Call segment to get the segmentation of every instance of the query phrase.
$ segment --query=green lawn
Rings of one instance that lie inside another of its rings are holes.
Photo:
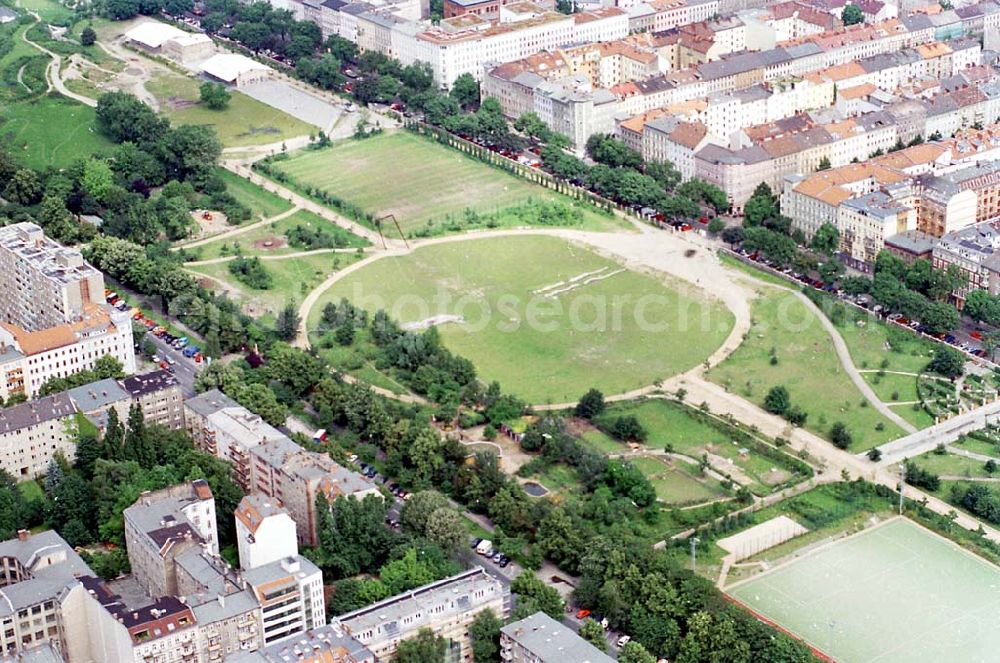
[[[575,401],[592,385],[611,395],[647,385],[697,366],[724,341],[733,323],[731,314],[720,304],[700,299],[700,292],[686,286],[681,292],[652,277],[621,269],[618,264],[565,241],[550,237],[525,236],[455,242],[424,247],[404,257],[385,257],[344,278],[322,296],[309,314],[310,328],[316,328],[324,304],[345,297],[368,311],[384,309],[403,325],[445,314],[463,318],[437,327],[448,348],[473,361],[482,380],[499,380],[505,389],[532,403]],[[587,284],[586,278],[607,277]]]
[[[33,479],[18,483],[18,488],[23,498],[29,502],[37,500],[42,501],[44,498],[44,493],[42,488],[38,481]]]
[[[727,495],[726,491],[715,480],[701,476],[697,466],[678,460],[665,460],[657,457],[645,456],[629,460],[650,480],[656,491],[658,499],[669,504],[681,505],[707,502]]]
[[[792,475],[790,468],[781,462],[764,456],[753,449],[748,449],[746,454],[741,454],[742,444],[723,431],[707,422],[700,421],[688,406],[664,399],[652,399],[638,403],[616,404],[609,407],[606,417],[611,418],[624,415],[634,415],[648,432],[647,445],[652,448],[667,448],[698,460],[706,453],[720,458],[715,463],[718,469],[734,477],[741,473],[751,482],[747,486],[756,494],[766,494],[771,492],[771,487],[788,481]]]
[[[468,228],[467,209],[479,214],[491,214],[530,200],[560,201],[573,205],[571,199],[485,164],[426,138],[404,131],[383,134],[363,140],[344,140],[324,150],[296,152],[289,160],[275,162],[275,168],[292,176],[299,184],[319,187],[377,216],[393,214],[406,234],[417,231],[435,233],[445,230],[450,224],[458,224],[455,229]],[[580,213],[576,227],[597,230],[626,228],[621,220],[602,214],[586,203],[573,206]],[[496,226],[524,225],[509,214],[497,220]]]
[[[971,452],[1000,458],[1000,445],[995,442],[991,442],[974,438],[970,436],[963,436],[951,444],[957,447],[967,450]]]
[[[923,339],[908,331],[894,326],[890,326],[867,315],[845,307],[848,314],[837,326],[848,348],[855,365],[860,369],[875,369],[884,368],[885,370],[918,373],[922,371],[930,360],[935,344]]]
[[[744,342],[729,358],[708,372],[709,379],[761,405],[768,391],[773,387],[781,385],[788,389],[792,402],[808,414],[805,428],[826,436],[834,422],[845,422],[853,437],[852,449],[864,449],[903,436],[903,431],[880,415],[866,400],[847,375],[831,345],[831,339],[814,314],[792,293],[765,288],[752,305],[753,325]],[[777,364],[771,364],[772,350],[777,360]],[[884,430],[875,430],[880,423]]]
[[[228,191],[242,203],[250,208],[253,213],[252,221],[268,218],[282,213],[292,208],[292,203],[254,184],[248,180],[222,168],[217,168],[215,172],[225,183]]]
[[[950,453],[940,454],[930,451],[919,456],[913,460],[919,467],[940,476],[945,476],[975,478],[983,478],[993,476],[1000,477],[1000,473],[988,474],[984,468],[984,462],[976,459]],[[992,455],[996,455],[995,450]]]
[[[49,95],[0,107],[0,142],[8,148],[18,160],[30,167],[41,169],[49,167],[64,168],[72,164],[75,160],[112,149],[113,144],[95,130],[95,109],[58,96]]]
[[[303,226],[311,230],[320,229],[336,237],[343,237],[344,248],[361,247],[367,246],[368,242],[331,222],[307,210],[299,210],[286,218],[259,226],[244,233],[207,243],[195,249],[198,253],[200,261],[234,254],[237,247],[242,254],[247,256],[260,255],[283,255],[305,251],[310,249],[288,245],[285,232],[297,226]],[[266,241],[273,241],[271,249],[259,244]]]
[[[890,403],[892,410],[904,419],[919,429],[922,429],[934,425],[935,421],[933,416],[927,412],[923,406],[919,405],[916,410],[912,405],[893,405]]]
[[[233,91],[228,107],[224,110],[214,111],[198,104],[200,80],[172,73],[158,76],[146,84],[147,89],[160,101],[163,113],[175,124],[207,125],[215,128],[223,145],[227,147],[236,147],[275,143],[289,138],[315,133],[317,128],[237,91]]]
[[[593,429],[584,432],[580,438],[585,445],[602,454],[617,453],[624,451],[627,447],[625,445],[599,430]]]
[[[862,374],[865,380],[871,385],[873,390],[882,401],[887,403],[913,401],[919,400],[917,393],[917,380],[916,376],[887,373],[883,375],[866,372]]]
[[[53,0],[16,0],[13,4],[22,9],[32,12],[37,13],[42,20],[46,22],[62,25],[67,25],[72,19],[74,15],[72,11],[60,3]]]
[[[301,302],[305,295],[337,269],[344,267],[357,259],[353,253],[340,254],[324,253],[315,255],[298,257],[272,261],[264,261],[265,268],[273,276],[273,286],[266,290],[253,289],[237,280],[229,271],[226,263],[221,263],[187,268],[191,272],[208,276],[225,282],[238,290],[246,311],[253,311],[255,315],[275,314],[289,301]]]

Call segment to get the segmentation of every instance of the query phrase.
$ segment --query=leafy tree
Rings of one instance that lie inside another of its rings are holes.
[[[564,603],[558,592],[553,588],[547,585],[531,572],[522,572],[511,584],[511,591],[518,595],[516,615],[518,619],[528,616],[540,610],[544,612],[554,619],[558,620],[562,618]]]
[[[840,422],[835,422],[830,430],[830,438],[833,444],[837,447],[844,450],[848,449],[853,440],[854,439],[844,423]]]
[[[132,95],[124,92],[108,92],[100,96],[98,100],[96,122],[98,130],[115,142],[124,142],[129,141],[138,145],[151,145],[156,143],[165,135],[169,128],[169,121],[160,117],[148,106]]]
[[[587,618],[582,622],[578,632],[579,636],[603,652],[607,652],[607,641],[603,627],[593,619]]]
[[[275,329],[280,339],[287,341],[293,341],[298,335],[301,320],[294,302],[288,302],[279,313],[275,325]]]
[[[864,16],[862,11],[858,5],[854,4],[849,4],[844,7],[842,14],[843,25],[847,26],[864,23]]]
[[[721,238],[723,241],[731,245],[741,244],[744,239],[745,235],[742,227],[735,226],[726,228],[722,233]]]
[[[238,21],[233,27],[230,34],[231,38],[240,42],[248,48],[256,52],[266,47],[270,42],[272,37],[270,28],[265,23],[259,22]]]
[[[947,346],[939,345],[935,350],[934,355],[925,370],[929,372],[937,373],[946,377],[953,379],[960,377],[964,372],[964,367],[965,361],[963,355],[958,351]]]
[[[639,642],[633,641],[626,644],[619,652],[617,659],[619,663],[656,663],[655,657],[651,654]]]
[[[438,509],[431,513],[426,523],[425,534],[427,538],[448,553],[456,552],[468,541],[468,536],[462,516],[456,510],[448,507]]]
[[[265,421],[273,426],[283,426],[288,416],[288,408],[278,401],[274,391],[264,384],[255,383],[239,385],[230,395],[241,405],[261,416]]]
[[[392,596],[432,582],[437,579],[433,568],[426,562],[418,558],[417,548],[409,547],[401,558],[388,562],[379,569],[379,578]]]
[[[867,458],[873,462],[878,462],[882,459],[882,454],[881,450],[877,447],[872,447],[867,453]]]
[[[469,635],[471,643],[474,663],[494,663],[499,659],[500,645],[500,629],[503,624],[493,610],[488,609],[478,613],[469,628]]]
[[[394,660],[398,663],[444,663],[447,651],[447,644],[444,638],[435,635],[433,631],[427,628],[422,628],[416,636],[400,642]]]
[[[997,463],[992,459],[990,459],[985,462],[984,467],[984,471],[988,474],[993,475],[997,470]]]
[[[3,190],[3,195],[8,201],[23,205],[32,205],[40,201],[44,190],[37,172],[33,170],[25,168],[16,171]]]
[[[726,225],[724,221],[720,218],[717,217],[712,219],[709,223],[707,228],[710,233],[716,234],[721,232],[726,229]]]
[[[194,4],[193,0],[164,0],[163,7],[164,11],[170,15],[177,17],[189,12],[194,8]]]
[[[752,196],[744,205],[744,227],[755,227],[763,225],[768,221],[775,218],[779,215],[779,211],[777,199],[768,185],[762,182],[755,190]]]
[[[575,415],[587,419],[593,419],[603,413],[606,406],[602,392],[593,387],[582,396],[575,408]]]
[[[959,314],[953,305],[943,302],[934,301],[927,304],[924,309],[920,319],[928,328],[929,333],[934,334],[944,333],[956,329],[959,324]]]
[[[426,490],[413,493],[403,506],[400,512],[400,522],[405,529],[419,536],[423,536],[427,529],[427,525],[432,514],[441,509],[448,508],[450,505],[447,498],[439,492],[432,490]]]
[[[627,441],[644,441],[647,436],[647,432],[635,415],[617,416],[608,428],[608,432],[614,437],[620,440]]]
[[[773,414],[783,414],[788,410],[791,405],[789,392],[785,387],[780,385],[771,388],[765,397],[764,402],[764,406],[767,411]]]
[[[207,81],[202,83],[199,89],[200,95],[200,102],[208,108],[212,110],[222,110],[228,107],[230,101],[231,95],[224,85]]]
[[[480,85],[470,73],[463,73],[457,77],[451,87],[449,94],[461,107],[467,108],[479,102],[480,96]]]
[[[838,249],[840,240],[839,231],[836,226],[826,221],[819,227],[813,237],[810,247],[831,257]]]
[[[95,44],[97,37],[96,33],[92,27],[88,25],[80,32],[80,41],[82,46],[91,46]]]
[[[829,157],[823,156],[821,159],[817,167],[817,171],[829,170],[831,167],[831,163]]]

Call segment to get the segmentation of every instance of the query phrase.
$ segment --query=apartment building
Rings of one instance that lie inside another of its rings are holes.
[[[200,448],[230,463],[235,480],[246,493],[262,495],[280,501],[297,525],[299,541],[307,545],[315,545],[315,502],[317,494],[323,492],[331,503],[338,496],[353,495],[360,499],[369,494],[380,495],[376,487],[361,475],[341,467],[326,454],[305,451],[279,431],[217,390],[213,390],[185,401],[185,428]]]
[[[174,596],[164,596],[143,605],[129,606],[121,596],[113,592],[104,581],[92,576],[80,577],[80,582],[86,590],[86,599],[75,618],[86,625],[87,632],[81,641],[88,649],[88,660],[97,662],[112,661],[119,663],[199,663],[198,634],[197,622],[192,608]]]
[[[210,488],[205,480],[197,480],[187,484],[182,484],[143,494],[137,502],[124,510],[125,539],[133,577],[146,594],[154,598],[179,595],[176,558],[188,550],[205,551],[218,556],[219,550],[214,498]]]
[[[226,659],[225,663],[287,663],[294,661],[305,663],[375,663],[375,658],[371,651],[336,625],[331,624],[309,630],[294,637],[254,652],[245,652],[234,655]]]
[[[563,663],[570,661],[593,663],[613,663],[613,659],[565,625],[557,621],[540,611],[528,617],[502,627],[500,633],[500,658],[506,663]]]
[[[71,389],[65,392],[69,397],[77,411],[84,415],[103,432],[106,427],[106,423],[109,411],[113,409],[123,424],[127,421],[130,405],[129,395],[116,380],[110,378],[97,381]]]
[[[76,409],[71,399],[65,392],[6,408],[0,409],[0,467],[18,481],[33,479],[45,473],[54,455],[59,452],[71,462],[75,459],[76,441]]]
[[[33,534],[22,529],[15,539],[0,542],[0,656],[24,656],[22,660],[33,660],[26,653],[37,649],[53,648],[71,663],[89,661],[86,650],[87,633],[86,625],[81,625],[74,612],[85,592],[78,578],[93,574],[76,552],[54,530]]]
[[[81,319],[38,331],[28,331],[12,323],[0,322],[0,397],[6,399],[15,394],[23,394],[29,398],[34,397],[42,385],[51,378],[62,378],[85,369],[92,368],[97,359],[109,354],[119,360],[127,374],[135,373],[136,367],[130,315],[105,306],[88,304]]]
[[[139,405],[146,423],[161,425],[172,430],[184,430],[184,403],[183,394],[180,384],[174,375],[164,370],[158,370],[146,374],[127,377],[119,382],[121,386],[130,398],[131,403]]]
[[[976,290],[984,290],[994,295],[1000,294],[1000,223],[993,221],[976,224],[955,232],[949,233],[939,239],[932,252],[932,263],[934,267],[942,269],[957,267],[965,278],[965,284],[953,293],[961,306],[969,292]]]
[[[240,563],[243,570],[265,565],[283,558],[292,557],[298,554],[296,524],[279,500],[261,495],[248,495],[243,498],[235,513],[237,539]]]
[[[104,281],[102,273],[85,261],[79,251],[63,247],[45,236],[43,230],[37,224],[22,222],[0,228],[0,283],[6,295],[0,301],[0,320],[30,332],[38,331],[82,320],[89,307],[104,304]]]
[[[339,465],[326,454],[307,452],[286,437],[261,443],[250,450],[251,492],[279,500],[298,526],[298,536],[300,543],[314,547],[317,542],[315,503],[317,495],[322,493],[330,503],[340,496],[353,496],[360,500],[369,495],[382,497],[376,486],[360,474],[348,470]]]
[[[306,558],[296,555],[243,571],[242,576],[255,596],[260,606],[264,641],[265,645],[276,643],[300,633],[305,630],[318,628],[326,623],[325,600],[323,592],[323,579],[321,571]]]
[[[449,642],[449,660],[467,662],[473,658],[467,629],[481,611],[491,609],[503,621],[510,613],[510,587],[493,577],[482,568],[477,567],[454,576],[421,587],[333,619],[331,623],[340,627],[370,649],[378,660],[390,660],[401,641],[416,635],[420,629],[428,628]]]
[[[185,428],[197,446],[204,451],[231,463],[234,478],[244,492],[251,492],[250,464],[250,450],[262,442],[287,439],[281,432],[264,422],[260,416],[250,412],[218,390],[214,389],[184,401],[184,414]]]

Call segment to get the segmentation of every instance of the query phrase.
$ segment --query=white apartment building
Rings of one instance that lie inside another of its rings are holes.
[[[421,587],[333,619],[331,623],[339,626],[371,650],[378,660],[390,660],[401,641],[416,635],[420,629],[428,628],[449,642],[450,660],[465,662],[473,660],[468,632],[469,626],[480,612],[490,609],[503,621],[510,613],[510,587],[493,577],[479,566],[459,574]]]
[[[286,558],[298,555],[297,535],[295,522],[277,499],[259,495],[248,495],[242,499],[235,513],[236,531],[240,564],[243,569],[251,569]]]
[[[5,294],[0,300],[0,320],[29,331],[38,331],[81,320],[90,306],[103,304],[104,282],[102,273],[85,261],[79,251],[63,247],[45,236],[43,231],[37,224],[24,222],[0,227],[0,286]]]
[[[306,558],[295,555],[243,571],[242,576],[256,597],[261,608],[264,643],[270,645],[296,635],[306,630],[318,628],[326,624],[325,603],[322,572]]]
[[[0,468],[19,481],[29,480],[45,474],[54,455],[60,453],[71,462],[75,459],[76,443],[76,409],[70,397],[64,392],[0,410]]]

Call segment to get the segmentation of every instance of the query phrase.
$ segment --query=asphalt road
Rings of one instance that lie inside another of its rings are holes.
[[[182,351],[175,349],[164,341],[150,333],[146,333],[144,338],[152,341],[156,347],[158,356],[162,359],[171,358],[174,362],[171,367],[174,375],[181,386],[184,397],[189,398],[195,395],[194,384],[195,375],[205,365],[197,363],[192,359],[184,356]]]

